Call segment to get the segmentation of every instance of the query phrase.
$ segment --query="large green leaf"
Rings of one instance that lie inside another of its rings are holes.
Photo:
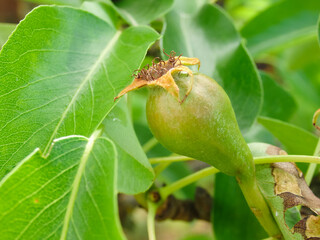
[[[124,238],[120,226],[117,210],[116,167],[117,169],[115,146],[106,138],[98,138],[95,134],[88,139],[81,136],[65,137],[56,141],[49,156],[44,158],[38,148],[17,165],[0,183],[0,234],[2,239],[106,239],[115,240]]]
[[[251,53],[257,54],[279,45],[284,44],[297,38],[316,33],[316,25],[320,9],[320,1],[316,0],[307,0],[303,1],[299,0],[284,0],[276,3],[269,8],[262,12],[246,24],[241,31],[242,36],[247,39],[247,45]]]
[[[171,7],[174,1],[172,0],[141,0],[137,1],[129,0],[122,0],[114,2],[115,6],[119,13],[128,23],[132,25],[136,25],[147,24],[156,19],[164,15]]]
[[[289,154],[313,155],[315,147],[316,147],[318,140],[316,136],[305,130],[291,124],[278,120],[270,118],[264,117],[259,117],[257,121],[266,128],[284,145]]]
[[[0,23],[0,50],[2,46],[5,42],[6,42],[9,36],[15,28],[16,26],[16,24],[4,23]]]
[[[229,17],[218,7],[207,4],[205,4],[200,10],[192,14],[188,14],[178,11],[171,11],[166,17],[166,27],[162,41],[162,45],[167,52],[174,50],[178,54],[183,53],[184,56],[191,57],[196,57],[200,59],[201,63],[200,71],[205,74],[215,79],[226,91],[230,98],[237,117],[238,122],[242,130],[249,128],[255,120],[260,108],[262,93],[260,80],[254,64],[241,42],[241,38],[235,28]]]
[[[4,176],[19,161],[35,148],[39,146],[46,154],[50,148],[52,140],[57,137],[75,134],[90,136],[110,111],[114,105],[113,99],[131,80],[132,71],[138,68],[150,44],[158,38],[158,34],[148,27],[134,27],[128,28],[122,32],[116,30],[102,20],[87,12],[66,7],[44,6],[35,9],[21,22],[10,39],[3,47],[0,57],[0,103],[1,107],[0,118],[0,177]]]
[[[292,96],[286,91],[278,84],[267,74],[263,72],[260,72],[261,77],[263,85],[264,93],[264,97],[263,106],[260,115],[263,116],[274,118],[286,121],[290,118],[296,109],[296,104]]]
[[[154,176],[153,170],[146,155],[145,154],[135,134],[126,103],[125,98],[124,97],[112,110],[103,122],[105,129],[105,134],[115,142],[119,153],[119,159],[118,163],[119,167],[118,176],[118,187],[119,191],[129,194],[136,194],[147,190],[153,182]]]
[[[212,212],[213,224],[213,229],[217,240],[236,239],[246,240],[261,239],[266,238],[267,235],[250,209],[235,178],[224,174],[218,173],[215,179],[214,196]]]

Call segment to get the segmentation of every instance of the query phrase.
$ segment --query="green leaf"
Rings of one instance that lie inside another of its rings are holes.
[[[84,5],[89,5],[91,6],[86,6],[87,10],[100,17],[104,16],[103,18],[110,17],[108,16],[113,10],[109,9],[111,7],[129,24],[134,26],[141,25],[145,25],[162,16],[169,11],[173,4],[175,0],[141,0],[137,1],[129,0],[122,0],[118,1],[104,0],[96,2],[93,0],[83,1],[85,0],[27,0],[33,2],[45,4],[53,4],[75,6],[80,6],[84,1]],[[108,6],[107,10],[105,6]]]
[[[320,96],[320,86],[318,81],[319,77],[320,59],[320,51],[317,39],[313,37],[310,41],[306,41],[292,49],[287,49],[275,63],[277,67],[277,72],[280,73],[279,78],[288,86],[288,90],[296,100],[298,108],[292,119],[290,121],[294,124],[310,131],[314,130],[311,122],[314,112],[319,108]]]
[[[118,187],[119,191],[129,194],[136,194],[147,190],[153,182],[154,176],[153,170],[146,155],[145,155],[134,131],[126,103],[125,98],[123,98],[113,109],[103,122],[105,129],[105,134],[115,142],[119,153],[119,158],[118,163],[119,167],[118,176]]]
[[[203,5],[209,2],[208,0],[187,0],[189,1],[181,0],[175,0],[174,3],[173,9],[178,12],[180,12],[186,14],[193,14],[203,7]]]
[[[263,117],[259,117],[257,121],[266,128],[284,145],[286,149],[289,154],[306,155],[312,155],[319,139],[314,135],[307,131],[291,124],[278,120],[270,118]]]
[[[98,2],[88,1],[84,1],[80,8],[91,13],[102,19],[108,23],[110,25],[115,27],[116,28],[118,24],[118,15],[114,8],[112,4],[107,4],[103,2]]]
[[[156,19],[162,16],[167,12],[168,12],[172,5],[174,1],[172,0],[141,0],[137,1],[127,0],[122,0],[118,1],[115,1],[115,5],[117,10],[122,17],[130,24],[135,26],[136,25],[140,25],[147,24]]]
[[[205,74],[215,79],[225,90],[230,98],[238,120],[241,130],[249,128],[253,123],[260,109],[261,100],[262,96],[260,79],[254,64],[246,50],[241,43],[241,38],[235,28],[229,17],[219,8],[206,3],[196,14],[187,14],[176,11],[170,12],[166,17],[167,24],[161,44],[167,52],[174,50],[178,54],[183,53],[184,56],[191,57],[196,57],[200,59],[201,63],[200,71]]]
[[[296,109],[296,105],[295,101],[291,95],[286,91],[278,84],[267,74],[263,72],[259,72],[262,80],[264,92],[264,97],[263,106],[260,115],[286,121],[290,118]]]
[[[18,26],[16,30],[2,49],[0,56],[0,103],[1,107],[0,118],[0,177],[2,177],[37,146],[47,154],[54,138],[75,134],[89,136],[100,124],[115,104],[113,99],[131,80],[132,71],[138,68],[149,46],[158,38],[158,34],[149,27],[134,27],[128,28],[122,32],[116,30],[105,22],[89,13],[68,7],[43,6],[33,10]]]
[[[316,32],[316,25],[320,9],[320,1],[314,0],[307,0],[303,1],[299,0],[286,0],[284,1],[279,1],[255,17],[244,26],[241,31],[242,36],[247,40],[246,44],[252,54],[256,55],[273,47],[289,43],[287,42],[299,38],[304,37],[307,35],[314,35]]]
[[[16,26],[16,24],[4,23],[0,23],[0,50],[2,46],[2,45],[6,42],[10,34],[12,33]]]
[[[235,178],[224,174],[218,173],[215,179],[214,196],[212,212],[214,234],[217,240],[234,239],[248,240],[257,239],[262,239],[267,237],[267,235],[254,215],[248,206],[247,203]]]
[[[286,210],[285,215],[285,221],[288,226],[290,229],[293,228],[296,223],[302,219],[300,213],[299,209],[297,207],[293,207]]]
[[[2,239],[43,239],[47,238],[54,239],[124,239],[117,214],[116,163],[116,152],[113,143],[106,138],[98,138],[96,133],[88,139],[81,136],[66,137],[56,140],[49,157],[43,157],[40,150],[36,150],[17,165],[15,169],[0,182],[0,234]]]
[[[182,162],[174,162],[176,163],[172,163],[162,172],[161,172],[157,179],[158,180],[167,185],[169,185],[183,178],[188,176],[193,173],[189,166],[186,163]],[[192,183],[180,189],[174,193],[175,196],[180,199],[194,199],[195,194],[197,185],[194,183]]]

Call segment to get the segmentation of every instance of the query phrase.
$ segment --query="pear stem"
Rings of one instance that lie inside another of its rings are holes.
[[[209,168],[205,168],[193,174],[187,176],[171,184],[166,186],[159,189],[158,190],[162,199],[166,199],[169,195],[184,187],[201,179],[207,176],[209,176],[219,172],[219,170],[213,167],[207,167]]]
[[[145,143],[142,147],[144,152],[146,153],[148,152],[154,147],[158,144],[158,140],[155,138],[153,137]]]
[[[155,227],[155,217],[157,208],[157,204],[149,200],[148,201],[148,211],[147,222],[148,234],[149,240],[156,240]]]
[[[254,214],[258,220],[269,236],[276,238],[281,238],[282,235],[280,230],[274,219],[266,202],[259,189],[255,176],[240,175],[236,177],[236,178],[246,200],[251,210]]]

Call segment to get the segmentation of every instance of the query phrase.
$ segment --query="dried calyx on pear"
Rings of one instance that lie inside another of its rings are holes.
[[[188,75],[193,76],[192,71],[184,65],[198,65],[198,70],[200,67],[200,61],[196,58],[192,58],[184,57],[180,54],[177,58],[175,52],[171,51],[170,55],[166,54],[164,50],[163,53],[170,58],[166,61],[156,58],[152,61],[152,65],[147,65],[141,69],[135,70],[136,73],[132,74],[135,78],[131,84],[121,91],[115,99],[115,100],[119,98],[125,94],[129,92],[145,86],[158,86],[163,88],[179,101],[181,103],[185,100],[192,88],[192,83],[189,88],[182,100],[180,100],[179,92],[179,88],[173,79],[172,74],[179,72],[186,72]],[[154,62],[159,59],[158,63]]]

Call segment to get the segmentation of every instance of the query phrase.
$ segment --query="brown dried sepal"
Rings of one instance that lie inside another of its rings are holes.
[[[295,225],[293,229],[294,229],[294,232],[299,233],[303,236],[305,240],[320,240],[320,216],[315,216],[311,215],[301,220],[297,223]]]
[[[195,58],[182,57],[181,55],[176,58],[174,50],[169,55],[164,52],[169,58],[167,61],[160,60],[158,63],[154,63],[156,59],[153,60],[152,66],[147,65],[145,68],[143,68],[136,71],[138,72],[132,75],[136,77],[135,78],[132,83],[120,92],[114,99],[115,100],[119,98],[129,92],[145,86],[159,86],[163,88],[167,91],[173,96],[181,103],[182,103],[191,91],[193,82],[191,80],[190,86],[184,98],[180,101],[179,93],[179,89],[172,76],[174,73],[183,71],[187,73],[191,76],[193,76],[192,71],[188,68],[183,65],[198,65],[198,69],[200,67],[200,63],[199,59]]]

